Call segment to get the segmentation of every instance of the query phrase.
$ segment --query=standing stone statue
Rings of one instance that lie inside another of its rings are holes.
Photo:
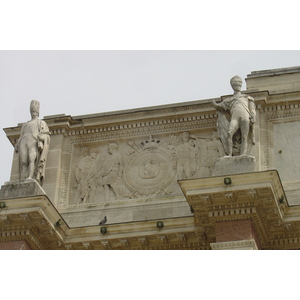
[[[220,136],[226,155],[230,156],[235,155],[237,156],[242,155],[248,155],[250,151],[250,146],[255,144],[254,130],[254,126],[256,119],[256,109],[253,97],[241,93],[242,82],[242,78],[238,76],[234,76],[230,81],[232,87],[234,91],[234,95],[225,99],[220,103],[216,103],[213,99],[212,104],[217,110],[218,114],[218,128]]]
[[[35,179],[42,185],[44,180],[45,174],[45,165],[49,148],[50,140],[50,133],[47,125],[45,121],[38,119],[39,115],[40,103],[36,100],[32,100],[30,104],[30,111],[32,119],[26,123],[24,123],[21,129],[20,137],[15,147],[15,151],[19,154],[19,180],[30,179]]]

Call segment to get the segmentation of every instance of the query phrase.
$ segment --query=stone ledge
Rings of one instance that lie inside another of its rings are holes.
[[[37,181],[33,179],[25,179],[27,180],[10,181],[1,186],[0,194],[0,198],[1,200],[17,198],[22,198],[26,197],[35,196],[46,195],[46,193]]]
[[[254,239],[249,239],[251,240],[232,241],[228,242],[212,243],[210,244],[213,251],[214,250],[258,250],[258,248]]]

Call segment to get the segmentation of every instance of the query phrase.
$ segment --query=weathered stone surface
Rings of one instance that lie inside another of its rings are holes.
[[[36,100],[32,100],[30,106],[30,111],[32,119],[22,125],[20,136],[15,146],[15,150],[19,155],[19,180],[30,179],[35,179],[39,181],[42,186],[44,180],[45,174],[45,167],[50,141],[50,134],[49,129],[45,121],[38,119],[39,115],[40,103]]]
[[[260,91],[254,91],[254,86],[247,87],[248,91],[239,93],[240,86],[236,85],[237,95],[243,95],[252,103],[248,97],[252,97],[256,106],[255,144],[249,152],[254,158],[245,157],[219,158],[225,155],[220,136],[217,132],[218,117],[215,109],[212,105],[212,99],[202,100],[122,111],[108,112],[77,116],[59,115],[45,117],[51,137],[47,159],[43,189],[57,210],[64,215],[73,226],[96,224],[102,215],[106,215],[112,223],[140,221],[164,217],[182,217],[189,216],[189,206],[181,201],[183,196],[177,180],[192,180],[200,178],[209,178],[214,175],[226,175],[277,169],[287,192],[287,199],[291,205],[299,204],[300,179],[298,146],[300,142],[298,135],[300,108],[300,93],[292,89],[286,94],[273,94],[257,86]],[[300,82],[300,68],[252,74],[247,80],[248,84],[255,80],[266,80],[275,85],[285,84],[286,79],[293,74],[295,82]],[[21,125],[4,129],[13,146],[15,146],[21,134]],[[19,176],[18,153],[15,152],[10,181],[18,180]],[[219,103],[233,96],[226,95],[214,100]],[[113,152],[111,145],[117,145]],[[273,72],[280,76],[272,77]],[[235,144],[233,149],[240,150]],[[235,150],[232,155],[239,155]]]
[[[46,193],[45,192],[37,181],[33,179],[28,179],[24,180],[6,182],[4,185],[2,185],[0,192],[0,199],[10,199],[17,198],[34,196],[41,195],[46,195]]]
[[[222,141],[225,153],[229,156],[236,155],[244,155],[249,154],[251,150],[251,146],[255,144],[254,126],[256,121],[256,108],[254,98],[248,95],[241,93],[242,82],[242,78],[238,76],[234,76],[230,81],[232,87],[234,91],[234,95],[225,99],[220,103],[216,103],[213,99],[212,104],[216,109],[218,116],[218,129],[221,141]]]
[[[266,70],[256,71],[251,72],[247,77],[246,82],[247,80],[247,89],[252,90],[269,91],[270,94],[279,93],[294,91],[300,91],[300,66],[295,66],[297,67],[283,68]]]
[[[244,155],[246,156],[236,156],[230,157],[226,156],[218,159],[215,164],[213,174],[214,176],[231,175],[229,174],[247,173],[254,172],[255,170],[256,161],[254,157],[249,155]]]
[[[300,179],[300,153],[299,149],[300,141],[299,131],[300,127],[300,121],[294,121],[296,122],[281,123],[273,125],[274,133],[273,132],[274,140],[274,168],[278,170],[280,173],[281,180],[285,182],[295,181]]]

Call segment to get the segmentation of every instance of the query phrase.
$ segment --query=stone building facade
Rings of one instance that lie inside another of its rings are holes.
[[[4,184],[0,192],[0,249],[208,249],[300,249],[300,155],[298,149],[300,141],[300,67],[251,72],[247,77],[245,94],[252,97],[256,106],[255,141],[249,152],[255,159],[252,170],[243,165],[236,167],[234,161],[220,173],[215,166],[225,154],[217,127],[218,116],[211,100],[218,102],[230,96],[226,95],[218,98],[106,113],[77,116],[61,115],[45,116],[44,120],[49,128],[51,139],[45,169],[45,178],[42,186],[34,180],[19,180],[19,153],[14,154],[10,181]],[[20,124],[16,127],[4,129],[11,144],[15,146],[22,130]],[[106,216],[106,224],[98,223]]]

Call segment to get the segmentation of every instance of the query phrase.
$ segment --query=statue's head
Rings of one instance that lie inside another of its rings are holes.
[[[32,118],[36,117],[35,118],[39,117],[40,104],[39,101],[35,100],[32,100],[30,104],[30,113]]]
[[[241,77],[236,75],[237,76],[232,77],[230,81],[230,83],[234,91],[240,91],[242,86],[242,79]]]
[[[184,142],[188,142],[190,139],[190,133],[188,131],[184,131],[186,132],[183,132],[181,136],[182,136],[182,141]]]
[[[97,148],[90,148],[89,150],[89,154],[92,158],[96,159],[94,158],[97,158],[99,151]]]
[[[116,152],[118,150],[118,146],[117,143],[111,142],[110,142],[108,146],[108,152],[111,153]]]

